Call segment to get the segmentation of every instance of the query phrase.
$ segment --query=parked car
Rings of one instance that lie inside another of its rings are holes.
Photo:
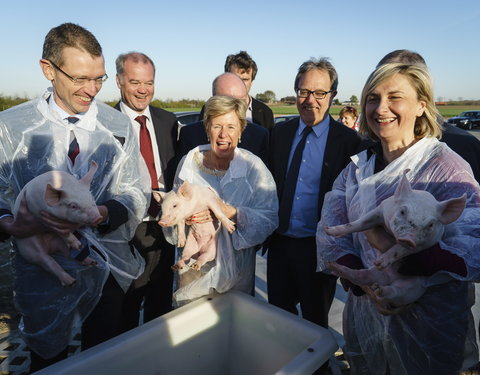
[[[179,121],[179,128],[185,125],[192,123],[197,122],[201,120],[199,111],[185,111],[181,112],[174,112],[174,113],[177,118],[178,123]]]
[[[454,126],[466,129],[471,130],[475,127],[480,126],[480,110],[476,110],[474,111],[469,111],[463,112],[457,116],[451,118],[447,120],[447,123]]]
[[[291,119],[299,117],[299,115],[282,115],[274,118],[274,121],[275,125],[291,120]]]

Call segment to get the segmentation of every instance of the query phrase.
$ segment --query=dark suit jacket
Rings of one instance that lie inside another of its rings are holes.
[[[152,117],[152,122],[154,127],[156,140],[161,161],[162,174],[163,174],[167,191],[171,190],[173,185],[173,180],[175,175],[176,161],[175,157],[176,153],[177,138],[178,132],[178,123],[174,114],[165,110],[153,106],[149,106],[150,113]],[[120,111],[120,103],[117,103],[114,108]]]
[[[331,190],[334,180],[346,166],[350,161],[350,157],[365,148],[366,146],[356,131],[353,130],[334,120],[330,116],[330,127],[327,138],[326,147],[324,155],[318,200],[319,208],[319,218],[324,199],[324,195]],[[280,201],[283,190],[287,171],[290,152],[295,134],[299,125],[299,118],[295,118],[284,123],[276,125],[273,129],[271,135],[269,162],[269,168],[273,176],[277,186],[277,193]]]
[[[274,127],[274,118],[272,110],[265,104],[258,100],[252,97],[252,120],[253,122],[262,126],[270,130]]]
[[[248,150],[262,159],[266,164],[268,155],[269,133],[266,129],[256,124],[248,123],[241,136],[241,143],[238,144],[238,147]],[[181,158],[189,152],[193,148],[200,145],[209,143],[203,122],[203,120],[195,123],[184,126],[181,128],[178,142],[178,156],[177,163],[180,162]]]
[[[480,140],[465,130],[444,123],[444,130],[441,141],[445,142],[448,146],[470,164],[476,180],[480,183]]]

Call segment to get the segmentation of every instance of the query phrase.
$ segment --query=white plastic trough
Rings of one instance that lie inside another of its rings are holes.
[[[338,347],[333,336],[328,330],[243,293],[232,291],[225,294],[202,298],[86,351],[80,353],[40,371],[35,374],[93,375],[97,374],[106,375],[138,374],[147,375],[172,374],[179,375],[188,374],[231,375],[304,374],[310,374],[328,360]]]

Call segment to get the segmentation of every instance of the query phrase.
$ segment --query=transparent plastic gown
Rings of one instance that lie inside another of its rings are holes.
[[[101,235],[95,230],[85,228],[79,231],[96,250],[91,252],[91,256],[99,263],[95,266],[83,266],[74,260],[59,256],[54,256],[58,263],[77,280],[73,287],[62,287],[57,278],[36,265],[28,263],[17,253],[15,259],[15,303],[22,316],[20,327],[23,337],[30,348],[45,358],[53,357],[67,346],[76,313],[82,321],[88,316],[100,297],[103,285],[110,271],[124,290],[143,272],[144,261],[137,251],[131,248],[128,244],[146,211],[146,200],[150,193],[148,171],[139,156],[138,146],[128,118],[104,104],[94,101],[90,109],[75,127],[65,124],[50,108],[46,100],[52,93],[50,88],[43,97],[33,100],[0,113],[0,207],[12,210],[16,197],[25,184],[38,175],[51,170],[63,170],[79,178],[87,173],[91,160],[99,165],[91,185],[91,190],[98,206],[113,198],[128,209],[128,222],[106,235]],[[72,130],[81,148],[73,166],[67,155]]]
[[[179,274],[174,299],[177,305],[182,305],[202,296],[207,295],[215,291],[221,293],[234,289],[249,293],[254,286],[255,270],[255,256],[258,246],[278,227],[278,201],[275,183],[270,173],[261,160],[247,150],[236,148],[234,156],[226,173],[223,177],[213,175],[208,173],[202,165],[202,151],[209,150],[211,145],[204,145],[191,150],[183,159],[178,167],[174,185],[175,190],[185,181],[196,184],[210,187],[216,191],[222,200],[237,209],[237,217],[236,230],[230,235],[226,229],[221,227],[217,237],[217,255],[215,260],[207,263],[200,271],[188,269]],[[176,244],[176,236],[171,232],[165,231],[171,243]]]
[[[426,138],[419,141],[381,171],[374,174],[375,155],[368,159],[366,151],[354,156],[351,162],[335,181],[332,191],[327,194],[317,232],[318,271],[326,270],[326,261],[334,261],[346,254],[353,254],[361,258],[365,267],[371,267],[378,252],[369,245],[363,233],[356,233],[336,239],[325,234],[322,227],[340,224],[355,220],[378,205],[382,201],[392,195],[404,170],[411,169],[407,176],[414,189],[429,191],[437,200],[441,201],[467,193],[467,205],[461,217],[455,222],[449,225],[440,243],[440,247],[463,258],[466,264],[468,273],[465,277],[446,272],[439,272],[425,279],[426,293],[408,308],[397,315],[387,316],[379,314],[373,302],[366,295],[357,297],[350,292],[344,309],[343,324],[346,343],[345,350],[352,367],[352,374],[385,374],[388,367],[391,375],[438,374],[457,374],[462,364],[467,332],[467,321],[471,318],[470,308],[473,302],[467,295],[469,281],[480,280],[480,232],[479,187],[468,164],[444,144],[435,139]]]

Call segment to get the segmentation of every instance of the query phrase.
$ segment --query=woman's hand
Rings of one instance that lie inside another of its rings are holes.
[[[197,213],[186,220],[187,225],[197,224],[201,224],[217,220],[219,219],[216,216],[210,209]],[[218,197],[218,202],[220,207],[227,218],[231,220],[235,221],[237,212],[236,208],[225,203]]]
[[[216,220],[217,220],[215,216],[211,210],[208,209],[197,213],[189,218],[187,218],[186,223],[187,225],[198,224],[202,224]]]
[[[374,303],[377,310],[380,314],[388,316],[391,315],[395,315],[403,311],[410,306],[410,304],[403,306],[395,306],[390,303],[384,299],[379,297],[376,290],[377,289],[375,285],[371,286],[363,286],[359,287],[371,298]]]

